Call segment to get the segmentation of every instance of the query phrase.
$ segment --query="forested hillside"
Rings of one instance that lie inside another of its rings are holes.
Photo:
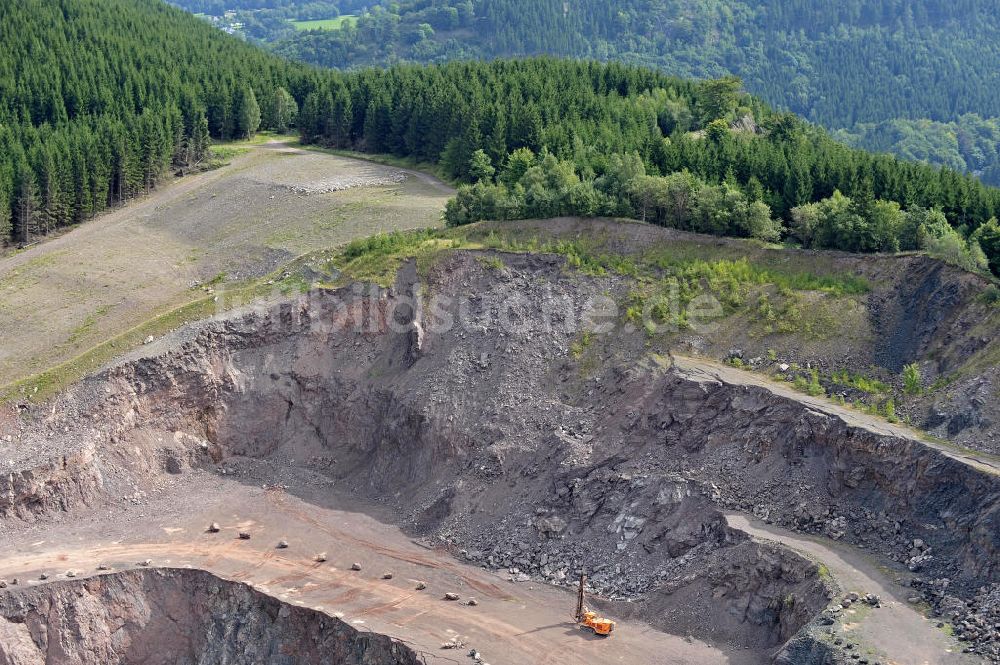
[[[171,165],[183,169],[196,167],[205,157],[210,135],[220,139],[251,134],[261,125],[275,127],[287,121],[295,101],[291,94],[305,95],[306,70],[223,35],[200,21],[157,0],[24,0],[0,3],[0,169],[0,238],[23,243],[38,235],[81,220],[153,187]]]
[[[834,142],[825,132],[744,93],[737,79],[683,80],[643,67],[541,58],[338,72],[306,69],[254,48],[156,0],[32,0],[1,6],[4,50],[0,55],[0,217],[2,236],[21,242],[59,226],[75,222],[152,187],[171,164],[183,170],[195,166],[211,137],[246,137],[261,126],[283,129],[295,123],[306,142],[437,162],[454,177],[469,183],[446,210],[449,223],[569,214],[632,216],[659,224],[717,234],[795,240],[806,246],[865,251],[926,249],[972,269],[1000,268],[1000,228],[992,218],[1000,211],[1000,192],[958,172],[871,154]]]
[[[851,129],[843,129],[833,132],[836,138],[851,145],[877,151],[892,152],[906,159],[926,161],[977,174],[984,182],[1000,186],[1000,118],[985,119],[975,114],[966,114],[954,122],[945,123],[928,120],[892,120],[880,123],[862,123]]]
[[[391,3],[369,2],[371,10],[333,30],[295,32],[266,12],[242,12],[238,20],[252,28],[251,36],[271,42],[282,55],[326,66],[345,68],[402,61],[439,63],[449,59],[548,54],[623,61],[658,67],[673,75],[706,78],[732,73],[744,78],[748,89],[772,103],[831,129],[848,128],[858,144],[968,170],[1000,185],[1000,163],[994,151],[965,150],[968,129],[958,118],[974,113],[988,120],[1000,117],[1000,17],[993,0],[848,0],[836,3],[819,0],[438,0],[398,0]],[[939,138],[916,150],[907,136],[899,136],[899,124],[883,126],[895,120],[934,121]],[[356,12],[360,3],[294,3],[317,12]],[[232,8],[256,8],[287,3],[274,0],[232,0],[219,3]],[[179,4],[196,10],[215,0],[175,0]]]
[[[991,0],[848,0],[834,4],[823,0],[621,0],[611,3],[601,0],[403,0],[390,10],[377,7],[361,22],[337,32],[316,32],[280,47],[283,52],[325,65],[343,67],[358,64],[383,64],[394,59],[436,60],[457,55],[501,56],[546,53],[604,59],[618,59],[659,66],[674,75],[705,77],[731,73],[743,77],[750,91],[826,127],[841,127],[896,118],[950,121],[965,113],[1000,117],[1000,14]],[[435,31],[416,41],[409,25],[427,23]]]
[[[462,189],[447,211],[449,223],[562,215],[626,215],[688,230],[774,240],[789,236],[805,245],[859,251],[930,250],[972,269],[985,268],[983,249],[1000,269],[1000,229],[992,218],[1000,211],[1000,191],[959,173],[848,148],[789,113],[773,113],[765,104],[741,92],[738,80],[722,79],[701,83],[669,77],[647,68],[544,59],[369,70],[331,77],[304,100],[299,123],[304,140],[345,148],[409,156],[439,163],[455,177],[476,182]]]
[[[328,18],[337,16],[342,12],[356,11],[377,4],[378,0],[175,0],[170,2],[192,13],[213,16],[222,16],[227,12],[276,12],[272,15],[288,17]]]

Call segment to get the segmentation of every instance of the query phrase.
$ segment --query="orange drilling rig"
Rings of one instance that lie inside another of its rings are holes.
[[[587,577],[585,573],[581,573],[578,594],[575,618],[576,622],[584,629],[589,629],[596,635],[604,637],[610,636],[614,630],[616,625],[614,621],[598,616],[595,612],[588,610],[584,605],[585,585]]]

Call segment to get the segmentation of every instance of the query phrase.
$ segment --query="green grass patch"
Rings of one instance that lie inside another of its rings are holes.
[[[785,334],[800,333],[809,337],[822,337],[829,331],[828,327],[817,325],[814,319],[818,318],[822,319],[822,308],[816,307],[810,308],[800,302],[800,297],[796,292],[780,289],[774,297],[766,291],[759,294],[751,317],[758,327],[752,332],[756,336],[775,334]],[[804,308],[814,316],[810,317],[803,316]]]
[[[490,257],[478,257],[479,263],[488,269],[498,272],[504,270],[505,264],[499,257],[494,256]]]
[[[379,233],[371,237],[355,240],[347,244],[342,253],[343,258],[349,261],[353,261],[363,258],[376,258],[387,257],[418,246],[425,241],[440,238],[441,234],[436,231],[430,230],[428,231]]]
[[[830,375],[831,380],[838,385],[848,388],[853,388],[869,395],[885,395],[892,392],[892,386],[882,381],[860,374],[854,374],[846,370],[839,370]]]
[[[231,160],[240,155],[247,153],[251,149],[247,146],[228,144],[222,145],[214,145],[210,146],[210,161],[214,167],[228,164]]]
[[[979,299],[984,303],[991,306],[1000,306],[1000,287],[994,284],[991,284],[985,288],[983,292],[979,294]]]
[[[297,143],[300,139],[296,136],[266,131],[256,133],[248,139],[236,139],[228,141],[213,142],[209,147],[211,167],[223,166],[236,157],[249,152],[251,147],[261,145],[273,140]]]
[[[848,295],[861,295],[869,292],[871,287],[867,280],[853,275],[822,275],[794,270],[783,270],[754,264],[746,258],[711,260],[686,258],[669,247],[649,251],[645,258],[646,261],[664,270],[685,270],[720,284],[739,284],[772,285],[781,290],[806,291],[819,291],[838,297]]]
[[[570,344],[570,353],[574,359],[580,359],[593,342],[593,334],[589,331],[585,331],[579,340]]]
[[[98,320],[109,312],[111,308],[110,304],[101,307],[94,313],[87,315],[82,323],[70,333],[68,340],[68,344],[76,344],[82,338],[93,331]]]
[[[243,305],[273,293],[275,289],[285,294],[306,289],[312,284],[301,275],[302,266],[316,262],[315,256],[311,254],[298,258],[267,276],[239,284],[228,285],[225,289],[179,305],[155,316],[133,328],[102,342],[69,360],[37,374],[0,387],[0,404],[18,400],[44,401],[124,353],[141,345],[148,336],[158,337],[189,323],[207,318],[217,313]],[[102,310],[98,310],[97,314],[89,316],[78,330],[78,339],[95,323]]]
[[[349,14],[330,19],[306,20],[294,20],[289,22],[299,31],[320,30],[337,30],[348,24],[352,25],[356,23],[359,18],[355,15]]]
[[[831,377],[832,381],[837,384],[846,387],[854,388],[870,395],[882,395],[889,394],[893,391],[892,386],[877,379],[858,374],[852,373],[846,370],[834,371]]]
[[[387,288],[392,284],[399,268],[406,259],[416,259],[419,273],[424,274],[446,251],[463,248],[469,249],[474,248],[460,238],[450,237],[446,231],[431,229],[402,232],[381,233],[368,238],[352,241],[328,262],[328,270],[340,272],[339,284],[355,281],[371,282]]]
[[[807,394],[814,397],[826,396],[826,392],[819,380],[819,375],[818,371],[814,369],[810,373],[808,377],[804,376],[797,376],[793,381],[793,387],[800,392]]]

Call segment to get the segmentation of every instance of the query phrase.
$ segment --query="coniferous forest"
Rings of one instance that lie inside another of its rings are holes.
[[[1000,130],[1000,50],[994,36],[1000,32],[1000,14],[991,0],[850,0],[834,3],[823,0],[569,0],[399,0],[381,2],[354,0],[313,0],[309,3],[273,0],[173,0],[192,11],[221,13],[221,7],[237,10],[232,23],[241,26],[239,32],[293,59],[345,69],[402,62],[438,63],[456,59],[505,57],[546,54],[641,64],[683,77],[716,78],[731,73],[743,78],[749,90],[779,108],[787,109],[829,129],[845,129],[839,137],[856,145],[965,170],[1000,186],[1000,157],[996,138]],[[292,18],[325,18],[350,13],[357,16],[333,29],[299,30],[286,20]]]
[[[685,229],[859,251],[932,250],[968,267],[1000,269],[999,192],[964,174],[850,148],[791,114],[772,110],[730,77],[702,82],[673,78],[644,67],[542,58],[337,72],[312,69],[267,54],[156,0],[30,0],[2,8],[5,50],[0,56],[0,211],[3,235],[15,243],[84,218],[151,188],[168,169],[190,169],[203,155],[208,139],[248,136],[260,128],[283,128],[293,116],[305,142],[436,162],[457,180],[468,182],[446,209],[448,223],[560,215],[623,215]]]
[[[996,260],[1000,191],[960,173],[850,148],[831,139],[825,132],[788,113],[777,112],[742,91],[738,79],[727,78],[704,82],[673,78],[643,67],[541,58],[537,59],[371,69],[329,76],[304,100],[298,124],[304,140],[337,147],[404,156],[439,163],[453,177],[473,183],[462,188],[446,212],[449,223],[562,215],[623,215],[694,231],[775,240],[788,237],[808,246],[867,252],[930,248],[969,268],[985,267],[984,251]]]
[[[195,169],[205,158],[210,140],[250,135],[260,127],[276,126],[279,100],[305,94],[305,70],[223,35],[202,22],[157,0],[25,0],[0,3],[0,178],[0,238],[23,244],[42,234],[83,219],[153,188],[168,170]]]

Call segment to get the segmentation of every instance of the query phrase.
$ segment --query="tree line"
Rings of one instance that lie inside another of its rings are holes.
[[[977,114],[990,123],[1000,116],[1000,16],[993,0],[849,0],[832,4],[826,0],[737,0],[722,3],[712,0],[496,0],[398,0],[369,7],[358,19],[335,30],[300,33],[278,28],[253,32],[284,56],[324,66],[346,69],[403,62],[436,63],[457,59],[552,55],[619,61],[658,68],[682,77],[715,78],[731,73],[740,76],[755,95],[830,129],[846,129],[857,145],[979,173],[988,179],[996,177],[995,145],[981,154],[968,144],[970,132],[962,127],[945,127],[949,135],[921,143],[897,123],[956,123],[962,115]]]
[[[82,220],[151,189],[170,171],[197,169],[206,159],[211,138],[224,139],[252,135],[260,126],[287,130],[297,108],[292,91],[304,95],[311,73],[223,35],[201,22],[156,0],[27,0],[0,4],[0,176],[0,239],[25,244],[40,235]]]
[[[18,242],[80,220],[152,188],[171,169],[193,169],[205,155],[209,140],[249,136],[260,127],[282,130],[295,126],[305,142],[376,153],[389,153],[438,164],[452,177],[468,182],[448,209],[449,222],[562,214],[627,215],[698,231],[772,239],[794,237],[805,244],[862,251],[888,251],[913,247],[912,238],[959,241],[968,257],[997,261],[990,220],[1000,211],[1000,192],[958,172],[872,154],[835,142],[823,131],[744,92],[740,79],[686,80],[638,66],[541,58],[337,72],[311,69],[271,56],[155,0],[27,0],[0,5],[0,31],[6,50],[0,53],[0,237]]]
[[[892,251],[917,248],[913,225],[885,212],[890,208],[914,219],[944,219],[962,244],[962,252],[983,267],[982,251],[995,261],[996,248],[978,231],[1000,212],[1000,191],[961,173],[847,147],[792,114],[777,112],[742,91],[739,79],[727,78],[703,82],[679,79],[642,67],[543,58],[393,68],[332,74],[304,99],[299,123],[303,140],[336,147],[406,156],[439,164],[452,177],[474,183],[463,187],[446,212],[450,223],[570,214],[635,216],[659,223],[698,231],[769,239],[793,235],[806,244],[855,251]],[[799,233],[809,204],[853,198],[849,216],[835,216],[837,232],[804,237]],[[927,222],[925,232],[944,228]]]

